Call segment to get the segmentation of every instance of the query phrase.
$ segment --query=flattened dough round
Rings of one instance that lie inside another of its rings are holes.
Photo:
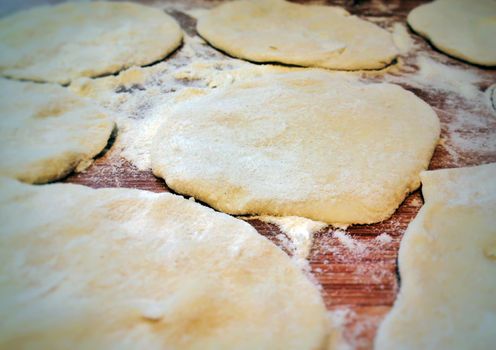
[[[396,85],[388,84],[366,84],[339,74],[315,70],[270,74],[217,89],[210,94],[180,105],[169,115],[155,137],[151,152],[153,172],[162,177],[173,190],[196,197],[222,211],[233,214],[260,214],[304,217],[336,224],[372,223],[388,218],[408,193],[419,186],[419,173],[426,168],[438,139],[440,128],[436,114],[428,105],[413,94]]]
[[[399,252],[399,266],[401,278],[401,289],[393,308],[380,326],[375,342],[375,348],[384,350],[453,349],[492,349],[496,343],[495,323],[496,319],[496,181],[496,163],[475,167],[429,171],[421,174],[422,188],[425,204],[410,224],[403,238]]]
[[[461,0],[437,0],[433,2],[417,7],[408,15],[408,23],[418,33],[431,41],[433,45],[445,53],[472,63],[488,66],[496,66],[496,0],[477,0],[473,1]]]
[[[374,24],[350,15],[343,9],[325,6],[295,4],[281,0],[239,0],[220,5],[199,18],[197,28],[199,34],[214,46],[234,56],[257,62],[277,62],[295,65],[347,70],[368,69],[379,69],[390,63],[399,54],[390,33]]]
[[[0,321],[0,344],[1,348],[82,349],[247,349],[322,349],[327,335],[326,310],[318,290],[282,251],[244,222],[169,193],[160,194],[130,189],[92,189],[82,186],[63,184],[36,186],[22,184],[9,180],[0,180],[0,276],[0,313],[5,316]]]
[[[5,76],[14,78],[37,81],[67,83],[79,77],[93,77],[113,73],[130,66],[150,64],[165,57],[180,45],[182,38],[182,33],[178,24],[169,16],[160,10],[132,3],[94,2],[65,3],[57,6],[43,6],[19,12],[0,20],[0,73]]]
[[[42,183],[56,180],[68,174],[81,163],[89,161],[104,149],[115,125],[111,118],[89,100],[77,96],[66,89],[57,85],[22,82],[0,79],[0,175],[13,177],[25,182],[34,183]]]

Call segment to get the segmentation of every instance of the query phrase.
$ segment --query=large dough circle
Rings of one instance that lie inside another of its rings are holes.
[[[408,14],[408,23],[418,33],[431,41],[433,45],[445,53],[472,63],[488,66],[496,66],[496,46],[495,42],[496,34],[496,0],[477,0],[473,1],[461,0],[438,0],[418,7]]]
[[[390,63],[398,54],[390,33],[374,24],[350,15],[344,10],[334,7],[296,4],[280,0],[241,0],[223,4],[203,15],[198,20],[197,29],[200,35],[213,45],[233,56],[257,62],[277,62],[295,65],[347,70],[368,69],[379,69]]]
[[[312,350],[324,348],[328,327],[325,307],[318,290],[281,250],[259,234],[247,223],[171,194],[161,194],[129,189],[96,189],[66,184],[35,186],[0,179],[0,276],[0,313],[5,316],[0,322],[0,343],[3,348],[78,349],[250,349],[305,349]]]
[[[150,64],[165,57],[180,45],[182,38],[182,33],[178,24],[161,10],[130,3],[94,2],[79,3],[66,3],[55,6],[42,6],[20,12],[0,20],[0,73],[4,76],[28,80],[50,82],[67,83],[79,77],[93,77],[113,73],[130,66]]]
[[[112,119],[92,102],[77,96],[66,89],[57,85],[28,83],[0,79],[0,175],[14,177],[20,180],[31,183],[41,183],[56,180],[66,175],[82,163],[89,161],[103,150],[106,146],[114,126]]]
[[[439,136],[440,128],[436,114],[428,105],[413,94],[396,85],[388,84],[366,84],[339,74],[316,70],[271,74],[219,88],[210,94],[180,105],[169,115],[155,137],[151,154],[153,172],[166,180],[168,186],[177,192],[193,196],[222,211],[233,214],[295,215],[336,224],[372,223],[388,218],[408,193],[419,186],[419,173],[427,167]]]

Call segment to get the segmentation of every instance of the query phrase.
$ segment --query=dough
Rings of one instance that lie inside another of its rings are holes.
[[[295,65],[347,70],[368,69],[379,69],[391,63],[398,53],[390,33],[374,24],[350,15],[344,10],[336,7],[296,4],[280,0],[242,0],[224,3],[198,18],[197,32],[211,44],[233,56],[257,62],[277,62]]]
[[[401,243],[399,254],[399,264],[401,279],[401,289],[393,308],[380,327],[375,343],[375,349],[493,349],[496,342],[496,230],[496,163],[477,167],[425,172],[421,174],[422,186],[425,204],[409,226]]]
[[[232,214],[250,214],[292,216],[300,216],[333,224],[373,223],[388,218],[402,201],[406,194],[419,186],[419,173],[427,167],[439,136],[440,127],[436,114],[428,105],[411,93],[396,85],[388,84],[366,84],[344,74],[309,69],[286,73],[270,73],[215,89],[212,93],[178,105],[165,119],[153,142],[151,155],[153,172],[164,179],[174,191],[192,196],[222,211]]]
[[[82,349],[320,349],[326,341],[327,325],[326,310],[318,290],[291,262],[288,256],[244,222],[169,193],[158,194],[133,189],[91,189],[83,186],[64,184],[31,186],[4,179],[0,181],[0,276],[0,313],[5,316],[0,321],[0,348]]]
[[[65,84],[79,77],[92,77],[114,73],[122,69],[135,65],[146,65],[162,59],[178,47],[181,43],[182,33],[178,24],[161,10],[130,3],[92,2],[80,2],[78,3],[66,3],[55,6],[43,6],[19,12],[0,20],[0,72],[3,76],[36,81],[56,82]]]
[[[419,6],[408,15],[408,23],[418,33],[431,41],[433,45],[445,53],[472,63],[487,66],[496,66],[496,47],[495,43],[496,31],[496,0],[477,0],[473,1],[461,0],[438,0],[431,3]]]
[[[57,85],[28,83],[0,79],[0,175],[14,177],[22,181],[33,183],[41,183],[56,180],[63,177],[79,166],[87,163],[104,149],[113,130],[114,123],[108,115],[90,101],[82,98]]]

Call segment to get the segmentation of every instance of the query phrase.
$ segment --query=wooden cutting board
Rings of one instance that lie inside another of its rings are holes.
[[[309,258],[313,276],[322,285],[322,294],[329,310],[337,311],[344,319],[346,340],[356,349],[368,349],[372,347],[373,338],[379,323],[392,306],[400,284],[397,268],[397,253],[403,233],[422,205],[421,191],[415,191],[405,200],[391,218],[381,223],[349,227],[345,232],[350,237],[337,236],[331,226],[317,233],[312,251]],[[398,83],[416,94],[434,107],[442,123],[442,141],[436,150],[429,169],[475,165],[496,161],[496,146],[489,140],[496,140],[496,116],[488,110],[482,111],[467,105],[461,100],[458,104],[452,104],[453,94],[439,89],[419,88],[418,84],[410,84],[407,77]],[[81,184],[96,188],[107,187],[128,187],[160,192],[169,191],[164,181],[154,177],[150,171],[140,171],[124,160],[109,156],[110,152],[96,160],[92,166],[83,173],[70,175],[63,181]],[[373,21],[389,29],[394,22],[405,22],[406,14],[422,1],[342,1],[333,4],[344,6],[349,12]],[[467,64],[440,53],[418,36],[410,32],[420,49],[402,56],[400,69],[386,73],[390,75],[407,75],[419,69],[416,63],[419,54],[425,53],[446,64],[477,73],[482,77],[478,86],[480,90],[485,90],[496,81],[496,71]],[[203,7],[211,5],[207,0],[190,0],[173,3],[167,7],[169,13],[178,20],[185,31],[190,35],[195,35],[195,19],[184,12],[184,3]],[[281,246],[277,235],[281,233],[276,226],[255,219],[249,221],[259,232]],[[479,145],[489,139],[487,147],[449,147],[453,132],[472,140]],[[460,113],[477,113],[487,121],[483,125],[472,123],[458,127],[454,121]],[[366,80],[382,81],[383,77],[363,75]],[[140,1],[146,4],[157,4],[157,1]],[[174,61],[177,52],[167,59]]]

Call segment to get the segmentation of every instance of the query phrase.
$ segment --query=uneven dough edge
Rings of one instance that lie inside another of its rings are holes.
[[[492,329],[496,320],[496,303],[493,298],[496,292],[496,280],[492,279],[496,270],[496,237],[494,213],[496,207],[496,163],[472,167],[426,171],[421,174],[425,203],[414,220],[409,225],[401,242],[398,259],[401,282],[401,288],[392,309],[380,325],[375,340],[375,348],[379,350],[454,349],[490,349],[496,341],[496,335]]]
[[[203,34],[200,25],[198,25],[197,29],[200,36],[213,47],[225,54],[232,57],[260,64],[276,64],[299,67],[306,67],[321,68],[339,71],[351,71],[349,72],[364,70],[380,70],[392,64],[399,54],[396,53],[392,54],[380,61],[365,63],[361,64],[361,68],[348,68],[333,64],[328,64],[324,62],[310,60],[306,61],[298,60],[298,62],[290,62],[290,59],[284,60],[274,59],[273,57],[265,55],[260,55],[255,58],[253,57],[247,58],[247,55],[243,54],[242,52],[238,53],[233,52],[229,47],[230,45],[218,39],[208,38]]]
[[[113,121],[107,131],[106,141],[95,143],[93,149],[85,154],[81,154],[70,152],[65,153],[54,159],[44,159],[37,162],[17,171],[12,176],[23,182],[34,184],[43,184],[56,181],[62,179],[76,170],[81,163],[92,162],[94,158],[104,150],[115,126]]]
[[[288,57],[280,58],[280,55],[273,55],[266,53],[258,53],[248,52],[243,47],[242,43],[233,48],[232,40],[228,39],[224,39],[218,35],[210,35],[210,31],[208,27],[215,27],[215,21],[208,17],[210,13],[206,13],[198,18],[196,29],[199,35],[212,46],[226,54],[237,58],[253,62],[271,64],[275,63],[285,65],[305,67],[309,67],[324,68],[332,70],[352,71],[369,70],[377,70],[382,69],[394,62],[398,55],[399,51],[394,44],[392,37],[390,38],[391,44],[394,49],[385,56],[380,59],[374,58],[368,61],[362,60],[359,67],[348,67],[348,63],[327,62],[327,59],[303,59],[300,57]],[[292,3],[290,4],[307,7],[311,7],[325,11],[333,11],[334,13],[346,16],[347,20],[354,23],[349,23],[350,27],[358,21],[363,22],[375,31],[380,30],[387,31],[377,25],[350,14],[345,10],[339,7],[313,4],[304,4]],[[271,0],[276,3],[281,3],[286,2],[279,0]],[[209,11],[215,11],[215,7],[214,9]]]
[[[340,226],[345,226],[357,224],[372,224],[386,220],[391,217],[408,195],[420,187],[420,180],[415,178],[400,191],[400,194],[390,201],[395,204],[388,205],[386,211],[383,208],[375,210],[371,207],[360,205],[361,209],[357,218],[349,218],[349,214],[347,219],[339,219],[346,213],[357,211],[357,203],[350,203],[353,201],[345,200],[331,204],[327,201],[313,201],[311,207],[305,202],[291,202],[290,206],[284,205],[277,206],[273,202],[267,201],[261,202],[256,200],[245,204],[242,208],[234,208],[230,202],[222,199],[218,200],[213,200],[210,195],[194,191],[194,198],[222,212],[233,215],[301,216],[316,221],[323,221],[331,225]],[[154,175],[164,180],[169,188],[176,193],[186,196],[191,196],[193,192],[189,183],[178,178],[167,175],[165,170],[154,167],[152,170]],[[426,170],[430,161],[429,160],[426,165],[417,171],[419,172]],[[266,210],[259,208],[262,206],[271,206],[271,210]],[[435,151],[433,147],[431,155]],[[231,189],[226,186],[226,190]],[[368,219],[363,219],[365,215]]]
[[[40,184],[61,179],[82,165],[89,163],[105,149],[113,132],[117,127],[111,115],[106,111],[95,105],[93,101],[86,98],[79,97],[66,89],[56,84],[40,84],[0,79],[0,87],[4,95],[0,102],[0,114],[6,130],[1,134],[6,137],[5,142],[0,141],[2,159],[0,161],[0,176],[8,176],[24,182]],[[77,139],[77,144],[73,143]]]
[[[174,18],[163,11],[164,16],[171,28],[170,38],[163,40],[161,51],[154,54],[147,47],[138,49],[148,51],[147,56],[141,55],[128,58],[127,61],[121,61],[117,63],[108,62],[106,67],[95,68],[94,66],[88,67],[84,70],[77,69],[77,62],[72,69],[66,69],[59,74],[54,71],[53,67],[45,70],[41,70],[37,67],[34,71],[31,66],[23,67],[10,67],[0,68],[0,75],[12,79],[25,80],[42,83],[47,82],[57,83],[65,85],[79,78],[86,77],[96,78],[114,74],[134,66],[147,66],[163,60],[180,47],[183,40],[183,32],[180,26]],[[133,7],[137,11],[141,8],[145,8],[146,11],[154,11],[160,14],[161,10],[153,7],[127,1],[118,2],[104,1],[93,2],[94,6],[112,6]],[[61,6],[85,6],[84,3],[69,3],[36,6],[10,15],[4,18],[0,18],[0,21],[10,20],[10,18],[34,11],[40,8],[47,8]],[[109,43],[109,50],[112,50],[112,46],[117,43]],[[123,45],[124,39],[117,45]],[[86,51],[89,48],[79,48]],[[126,54],[130,55],[131,50]]]
[[[243,186],[232,183],[228,179],[220,185],[209,180],[199,178],[196,174],[191,177],[187,175],[187,169],[181,174],[167,166],[168,161],[164,157],[162,148],[169,148],[167,133],[161,132],[169,130],[166,124],[161,127],[155,137],[151,155],[152,161],[152,170],[155,176],[162,178],[172,190],[183,195],[192,196],[220,211],[234,215],[264,215],[287,216],[300,216],[334,225],[367,224],[379,222],[389,218],[401,204],[408,194],[416,190],[420,185],[420,173],[427,169],[437,144],[440,126],[437,116],[430,106],[411,92],[396,85],[388,84],[381,84],[401,93],[404,97],[415,98],[415,103],[422,107],[423,116],[428,120],[432,119],[433,124],[431,129],[435,131],[423,147],[416,159],[422,159],[408,177],[403,178],[401,186],[392,191],[388,189],[387,193],[380,198],[382,203],[378,204],[376,196],[374,200],[366,201],[361,198],[357,199],[354,197],[344,198],[338,193],[330,200],[315,199],[311,200],[299,200],[287,198],[283,204],[277,199],[257,198],[258,193],[254,194],[247,192]],[[314,70],[313,74],[323,73],[330,74],[325,71]],[[298,73],[293,72],[284,74],[290,77]],[[223,191],[219,190],[224,185]]]
[[[454,45],[445,45],[436,34],[428,33],[432,30],[426,27],[430,25],[422,23],[427,19],[431,22],[436,20],[429,11],[429,7],[435,6],[434,2],[421,5],[413,9],[407,16],[407,22],[411,29],[418,34],[443,53],[447,55],[470,63],[487,67],[491,67],[496,66],[496,60],[492,59],[485,59],[481,57],[477,58],[467,54]]]
[[[214,200],[209,193],[193,191],[189,182],[175,176],[168,175],[165,168],[155,166],[151,169],[155,176],[164,179],[168,187],[176,193],[186,196],[193,196],[198,200],[203,202],[222,212],[233,215],[257,215],[280,216],[301,216],[316,221],[322,221],[338,227],[359,224],[373,224],[389,219],[395,212],[409,194],[417,190],[421,184],[419,174],[427,169],[438,143],[434,143],[429,153],[428,158],[416,172],[405,186],[389,199],[386,208],[378,208],[362,205],[352,200],[340,200],[332,204],[328,201],[315,201],[309,206],[307,202],[291,202],[289,206],[287,204],[277,205],[273,202],[253,200],[245,203],[242,207],[237,207],[229,201],[222,198]],[[226,184],[226,193],[233,193],[233,199],[241,189],[234,185]],[[349,212],[359,212],[356,217],[350,218]],[[262,209],[260,208],[270,206],[271,210]],[[205,182],[204,187],[209,188],[209,184]]]
[[[22,238],[29,241],[21,246],[27,254],[33,248],[33,253],[25,263],[35,268],[41,264],[40,271],[34,275],[14,262],[14,266],[33,283],[34,294],[28,291],[24,296],[36,314],[31,315],[27,309],[16,315],[17,302],[0,305],[11,317],[0,324],[0,344],[15,344],[15,339],[29,342],[39,333],[57,338],[40,338],[36,346],[50,348],[62,347],[81,330],[85,335],[78,346],[97,348],[163,348],[165,338],[174,349],[251,349],[250,344],[261,349],[323,349],[329,337],[325,307],[318,290],[291,261],[289,257],[247,223],[169,193],[155,193],[134,189],[91,189],[81,185],[59,184],[35,186],[0,177],[0,217],[8,218],[0,229],[0,240],[22,245]],[[173,255],[178,251],[202,253],[204,259],[193,265],[186,275],[174,275],[167,262],[181,265],[181,259],[191,260],[190,256]],[[224,333],[216,323],[215,312],[208,307],[210,300],[215,306],[228,295],[231,309],[226,310],[226,321],[228,327]],[[154,308],[146,307],[146,301],[169,307],[164,317],[177,316],[176,323],[160,323],[161,314]],[[198,327],[198,339],[185,343],[173,332],[192,331],[188,318]],[[163,269],[165,275],[157,278],[166,284],[171,283],[172,291],[185,293],[167,295],[156,292],[169,289],[153,283],[146,274],[161,274]],[[249,323],[252,312],[262,315],[279,304],[281,314],[276,310],[258,323]],[[260,292],[262,305],[252,310],[242,309],[257,301]],[[52,236],[51,242],[36,252],[36,245]],[[250,286],[236,293],[232,286],[242,286],[245,279]],[[0,293],[9,296],[9,287],[0,282]],[[240,309],[240,325],[232,321],[238,306]],[[168,261],[161,252],[167,248],[174,260]],[[135,284],[125,285],[136,268]],[[89,259],[100,270],[93,272],[86,264]],[[55,272],[64,272],[67,267],[69,273],[61,281]],[[113,241],[116,247],[109,247],[107,256],[101,249]],[[4,269],[11,257],[11,253],[3,255]],[[15,214],[23,215],[21,224],[15,224]],[[55,316],[67,317],[67,325],[59,322]],[[210,281],[205,278],[219,274],[221,278]],[[50,223],[61,224],[50,233]],[[151,244],[145,256],[140,256],[147,244]],[[81,317],[76,330],[73,317]],[[46,278],[50,287],[46,292],[43,285]],[[95,251],[86,253],[79,245]],[[269,299],[272,294],[278,295],[277,301]],[[285,334],[284,339],[277,339],[276,334]],[[222,251],[214,254],[217,243]],[[178,278],[185,279],[179,285],[174,281]],[[42,294],[35,288],[41,282]],[[157,258],[167,263],[162,268]],[[45,258],[45,250],[54,254]],[[108,264],[114,267],[104,274]],[[47,313],[55,317],[43,320]],[[18,275],[4,275],[15,280]],[[64,215],[79,207],[72,215]],[[62,264],[50,265],[59,259]],[[111,287],[114,280],[121,284]],[[41,324],[29,324],[30,319]],[[22,337],[23,332],[34,337]],[[108,290],[118,292],[109,296]],[[121,266],[114,262],[123,259]],[[62,328],[51,329],[51,324]],[[210,334],[204,330],[217,330]],[[252,274],[262,271],[262,276]],[[105,235],[99,239],[96,233]],[[59,251],[53,249],[61,244]],[[148,287],[139,287],[141,282]]]

